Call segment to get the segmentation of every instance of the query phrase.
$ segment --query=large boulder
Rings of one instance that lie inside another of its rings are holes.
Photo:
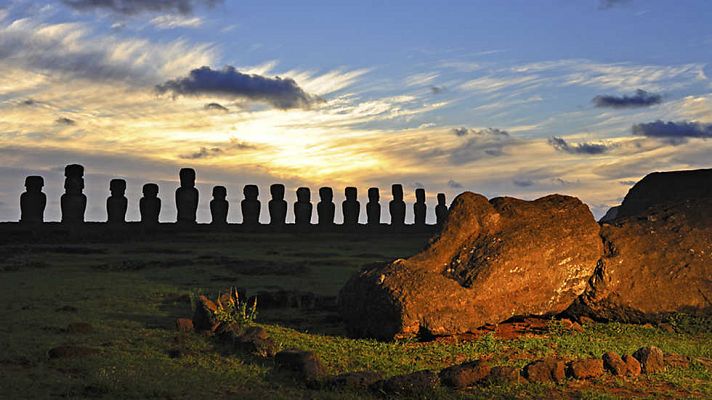
[[[440,235],[422,252],[408,259],[398,259],[389,264],[365,269],[351,278],[342,289],[339,296],[341,312],[350,335],[387,339],[410,337],[420,334],[445,335],[467,332],[489,323],[497,323],[517,315],[551,315],[565,310],[586,288],[588,278],[592,275],[602,252],[599,228],[587,206],[574,197],[553,195],[531,201],[505,197],[488,200],[480,195],[465,191],[453,201],[447,220]]]
[[[712,202],[708,199],[695,199],[654,206],[636,216],[619,218],[612,224],[603,224],[601,234],[604,244],[604,254],[585,292],[572,306],[569,312],[604,320],[614,320],[626,322],[657,322],[679,312],[697,315],[709,315],[712,310],[712,210]]]
[[[616,210],[613,219],[636,215],[640,214],[653,206],[684,201],[693,199],[712,198],[712,169],[692,170],[650,173],[632,187],[625,197],[621,205]],[[605,219],[601,222],[608,222],[612,219]]]

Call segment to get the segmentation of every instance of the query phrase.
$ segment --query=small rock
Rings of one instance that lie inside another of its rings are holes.
[[[87,334],[92,332],[93,330],[92,326],[88,323],[84,322],[77,322],[68,324],[66,331],[66,332],[70,334]]]
[[[581,325],[592,325],[596,323],[596,321],[588,316],[582,315],[577,317],[578,321]]]
[[[559,383],[565,380],[566,365],[563,361],[552,358],[546,358],[546,359],[535,361],[524,367],[524,375],[530,382],[552,382]]]
[[[235,337],[234,342],[235,345],[239,350],[256,356],[265,358],[274,357],[277,352],[277,345],[269,336],[267,332],[263,327],[248,327],[243,334]]]
[[[327,380],[325,386],[332,389],[340,390],[344,389],[357,390],[365,390],[376,382],[380,381],[382,377],[379,373],[372,371],[360,371],[358,372],[351,372],[335,376]]]
[[[443,385],[459,389],[471,386],[484,379],[489,375],[491,368],[488,364],[479,360],[475,360],[446,368],[440,371],[439,376]]]
[[[428,370],[424,370],[408,374],[396,376],[385,380],[374,383],[371,388],[377,391],[390,395],[398,395],[413,396],[427,394],[439,384],[438,375]]]
[[[658,348],[654,346],[650,346],[646,347],[642,347],[634,352],[633,355],[641,364],[641,369],[643,373],[650,374],[662,371],[665,369],[664,358],[663,352]]]
[[[590,359],[582,359],[571,362],[569,369],[570,376],[577,379],[587,379],[599,377],[604,374],[604,367],[602,359],[588,358]]]
[[[309,351],[291,350],[283,350],[275,354],[275,361],[278,367],[279,368],[297,372],[306,382],[320,380],[325,374],[325,369],[317,355],[313,352]]]
[[[519,369],[509,366],[496,366],[491,368],[490,372],[486,379],[486,382],[492,384],[499,384],[504,385],[520,383],[525,383],[525,379],[521,375]]]
[[[49,359],[79,358],[95,355],[100,352],[96,349],[82,346],[66,345],[62,345],[49,350],[48,355]]]
[[[564,318],[560,320],[560,321],[562,325],[565,329],[575,331],[581,333],[584,331],[584,328],[578,323],[569,319],[565,318]]]
[[[630,355],[624,355],[622,358],[626,365],[626,375],[632,377],[638,377],[641,373],[641,365],[639,361],[634,357]]]
[[[193,320],[186,318],[178,318],[176,321],[176,330],[182,333],[189,333],[193,331]]]
[[[680,368],[685,368],[689,367],[691,361],[690,357],[674,353],[665,353],[664,356],[664,362],[665,366],[669,367]]]
[[[205,296],[201,295],[198,300],[196,308],[192,319],[194,328],[197,331],[214,331],[218,324],[212,317],[213,312],[217,309],[217,305]]]
[[[621,357],[617,353],[613,352],[607,352],[602,356],[602,360],[605,368],[609,371],[614,375],[618,376],[622,376],[626,374],[627,370],[626,364]]]
[[[659,325],[658,323],[658,328],[662,330],[667,333],[675,333],[676,331],[675,327],[669,323],[660,323]]]

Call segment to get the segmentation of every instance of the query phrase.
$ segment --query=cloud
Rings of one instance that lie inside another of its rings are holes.
[[[55,120],[56,125],[57,124],[71,126],[71,125],[75,125],[77,123],[75,121],[69,118],[64,117],[60,117]]]
[[[296,108],[308,109],[322,99],[307,93],[292,79],[276,77],[270,78],[255,74],[245,74],[238,71],[232,66],[227,66],[220,70],[214,70],[207,66],[192,70],[187,77],[174,79],[156,86],[156,90],[161,94],[170,92],[174,95],[196,96],[205,95],[215,95],[227,97],[240,98],[267,103],[276,108],[284,110]]]
[[[495,136],[509,136],[509,133],[507,131],[495,128],[476,129],[463,127],[460,127],[451,129],[451,131],[455,136],[461,137],[469,135],[488,136],[488,135]]]
[[[191,14],[196,6],[205,6],[209,8],[221,3],[223,0],[62,0],[63,3],[75,9],[82,11],[86,11],[102,9],[125,15],[134,15],[144,13],[168,13]]]
[[[211,103],[205,104],[204,109],[209,110],[225,112],[229,112],[228,108],[218,103],[213,102]]]
[[[504,147],[514,142],[514,140],[506,131],[494,128],[488,128],[479,130],[475,129],[459,128],[455,128],[461,133],[462,129],[466,129],[466,133],[460,136],[470,135],[465,142],[450,150],[450,162],[456,165],[461,165],[487,157],[496,157],[504,155]]]
[[[599,5],[599,9],[608,9],[623,5],[632,2],[632,0],[600,0]]]
[[[209,158],[222,154],[223,150],[217,147],[210,147],[212,148],[204,147],[200,147],[199,151],[192,153],[179,155],[178,157],[184,159],[202,159]]]
[[[203,21],[200,17],[189,17],[177,15],[161,15],[156,17],[155,17],[149,21],[152,25],[159,29],[191,28],[197,28],[203,25]]]
[[[447,186],[454,189],[458,189],[463,188],[463,185],[461,183],[451,179],[447,182]]]
[[[524,187],[529,187],[534,185],[534,181],[527,179],[523,179],[515,178],[514,180],[513,178],[513,183],[515,186]]]
[[[255,150],[260,148],[259,146],[232,138],[226,146],[220,147],[214,146],[210,147],[206,146],[201,146],[197,152],[177,155],[180,159],[206,159],[228,154],[234,150]]]
[[[662,96],[658,94],[650,93],[644,90],[638,89],[633,96],[626,95],[622,96],[604,95],[600,95],[593,98],[592,100],[596,107],[607,107],[619,109],[622,108],[634,108],[647,107],[662,103]]]
[[[430,88],[431,94],[436,95],[443,93],[446,89],[445,87],[441,86],[431,86]]]
[[[704,138],[702,139],[712,138],[712,124],[701,123],[697,122],[681,121],[676,122],[670,121],[666,122],[658,120],[653,122],[636,124],[632,126],[631,130],[634,135],[663,139],[674,145],[683,143],[689,138]]]
[[[570,144],[564,139],[560,137],[553,137],[548,140],[549,144],[557,150],[571,154],[579,154],[594,155],[603,154],[611,150],[612,146],[606,144],[585,142],[576,144]]]

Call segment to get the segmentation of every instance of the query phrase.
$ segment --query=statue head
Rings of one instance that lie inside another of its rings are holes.
[[[219,200],[225,200],[227,193],[226,188],[223,186],[214,186],[212,190],[212,195],[214,199]]]
[[[122,179],[112,179],[110,182],[110,186],[109,188],[112,195],[113,196],[120,196],[118,197],[124,196],[126,188],[126,181]]]
[[[259,191],[258,186],[253,184],[244,185],[243,192],[245,199],[254,201],[258,199]]]
[[[378,202],[380,199],[379,189],[374,187],[368,189],[368,197],[370,202]]]
[[[345,196],[346,200],[350,202],[354,202],[357,201],[357,188],[355,187],[346,187],[345,190]]]
[[[425,189],[421,188],[418,188],[415,190],[416,202],[420,203],[424,203],[426,199],[426,196]]]
[[[444,193],[438,193],[437,195],[437,199],[438,205],[446,205],[446,198]]]
[[[25,180],[25,185],[27,192],[35,192],[33,193],[41,192],[43,185],[44,187],[44,182],[43,177],[39,176],[27,176]]]
[[[403,199],[403,188],[401,184],[393,184],[392,187],[392,192],[393,200],[398,201],[402,201]]]
[[[328,203],[333,201],[333,191],[331,187],[323,187],[319,189],[319,194],[321,201]]]
[[[270,191],[272,199],[277,200],[279,201],[284,199],[285,191],[285,186],[282,184],[272,184],[270,187]]]
[[[310,190],[308,187],[301,187],[296,190],[297,198],[298,202],[310,202],[311,197]]]
[[[82,178],[84,174],[84,168],[82,165],[76,164],[70,164],[65,166],[65,177],[68,178]]]
[[[153,183],[148,183],[144,185],[142,189],[144,197],[149,198],[156,198],[158,194],[159,190],[159,188],[157,184]]]
[[[181,168],[179,173],[180,181],[180,187],[191,188],[195,186],[196,174],[194,169],[190,168]]]

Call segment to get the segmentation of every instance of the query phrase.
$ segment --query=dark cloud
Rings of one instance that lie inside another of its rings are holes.
[[[599,9],[608,9],[612,8],[632,2],[632,0],[600,0],[599,5]]]
[[[57,118],[55,121],[56,124],[65,125],[72,126],[70,125],[74,125],[77,123],[75,121],[69,118],[63,117],[59,117],[61,118]]]
[[[196,6],[201,6],[212,7],[223,2],[222,0],[62,0],[63,3],[77,10],[86,11],[98,9],[105,9],[117,13],[127,15],[134,15],[144,13],[170,13],[191,14]]]
[[[704,138],[702,139],[712,138],[712,124],[705,124],[696,122],[682,121],[675,122],[671,121],[666,122],[658,120],[653,122],[647,123],[636,124],[632,126],[632,133],[635,135],[648,137],[662,139],[674,145],[684,143],[689,138]]]
[[[605,95],[600,95],[593,98],[592,101],[596,107],[623,108],[634,108],[647,107],[662,103],[662,96],[658,94],[650,93],[644,90],[638,89],[635,94],[630,96],[626,95],[621,96]]]
[[[32,106],[37,104],[37,101],[31,98],[29,98],[21,102],[22,105],[28,106]]]
[[[507,131],[495,128],[487,128],[479,130],[478,129],[461,127],[451,129],[451,132],[455,135],[461,137],[469,135],[488,136],[509,136],[509,133]]]
[[[232,138],[228,144],[222,147],[210,147],[202,146],[197,152],[178,155],[179,158],[186,159],[205,159],[214,157],[228,153],[233,150],[255,150],[259,148],[258,146]]]
[[[610,151],[613,146],[600,143],[587,143],[587,142],[576,144],[570,144],[564,139],[560,137],[553,137],[548,140],[549,144],[557,150],[571,154],[580,154],[593,155],[602,154]]]
[[[439,86],[432,86],[431,85],[430,90],[433,95],[435,95],[439,94],[445,91],[445,87]]]
[[[520,187],[529,187],[533,185],[534,185],[534,181],[527,179],[516,179],[516,177],[513,181],[513,184]]]
[[[297,108],[307,109],[316,103],[322,100],[307,93],[292,79],[276,77],[271,78],[253,74],[243,74],[231,66],[227,66],[220,70],[214,70],[207,66],[192,70],[187,77],[170,80],[156,87],[157,93],[171,93],[175,95],[190,95],[194,96],[207,95],[214,95],[245,99],[267,103],[276,108],[283,110]]]
[[[204,108],[207,110],[219,111],[223,112],[227,112],[230,110],[229,109],[218,103],[212,102],[214,103],[211,103],[205,104]]]
[[[463,186],[461,183],[451,179],[447,183],[448,187],[455,189],[459,189],[464,187]]]
[[[463,143],[450,151],[450,160],[453,164],[458,165],[464,164],[489,156],[495,157],[504,155],[504,147],[514,141],[512,137],[506,131],[494,128],[488,128],[480,130],[464,128],[456,128],[451,131],[461,137],[468,136],[467,140]]]

